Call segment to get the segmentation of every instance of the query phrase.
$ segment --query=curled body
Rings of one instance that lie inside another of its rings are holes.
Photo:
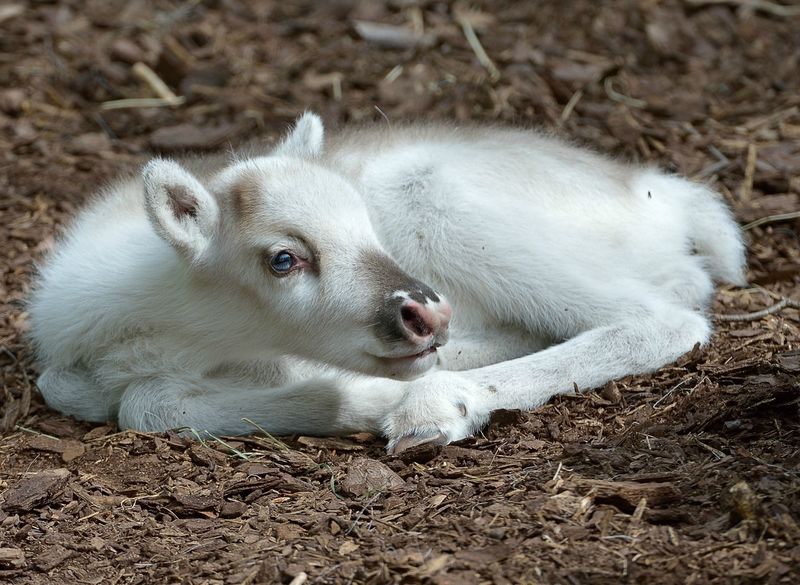
[[[393,450],[424,441],[450,442],[476,432],[495,408],[534,408],[559,393],[592,388],[618,377],[655,370],[709,339],[711,328],[705,311],[717,282],[743,284],[744,248],[739,229],[720,197],[709,188],[652,168],[621,163],[529,130],[425,125],[352,129],[326,137],[320,118],[307,113],[273,151],[224,161],[200,158],[186,164],[160,159],[149,162],[138,175],[111,185],[80,215],[42,267],[29,308],[40,367],[39,387],[50,407],[86,420],[118,420],[121,426],[145,430],[190,427],[216,434],[240,434],[254,430],[245,418],[274,433],[328,434],[364,430],[385,434]]]

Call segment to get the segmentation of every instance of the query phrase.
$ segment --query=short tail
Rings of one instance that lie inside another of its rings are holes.
[[[689,233],[698,255],[706,259],[709,272],[715,280],[741,286],[746,285],[745,268],[746,264],[744,235],[731,211],[718,193],[701,184],[692,183],[687,195],[686,208],[688,213]]]

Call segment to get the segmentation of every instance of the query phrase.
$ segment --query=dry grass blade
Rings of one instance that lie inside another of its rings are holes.
[[[729,5],[743,9],[747,9],[764,12],[777,17],[791,17],[800,15],[800,6],[792,6],[779,4],[763,0],[685,0],[687,4],[695,6],[718,5]]]
[[[59,437],[58,437],[45,433],[17,424],[15,427],[16,430],[26,433],[49,438],[55,440],[59,440]]]
[[[486,52],[476,34],[472,25],[469,20],[464,18],[459,20],[464,35],[470,47],[473,51],[481,65],[488,71],[491,82],[497,82],[501,76],[500,72]]]
[[[106,101],[101,104],[101,109],[108,110],[134,108],[159,107],[173,107],[183,105],[186,101],[183,96],[177,96],[157,74],[148,66],[142,62],[138,62],[133,65],[132,70],[137,77],[151,88],[158,98],[134,98]]]
[[[647,106],[647,102],[642,100],[625,95],[615,90],[613,86],[613,77],[607,77],[604,81],[604,88],[609,98],[613,100],[635,108],[642,109]]]
[[[568,120],[572,113],[575,107],[583,96],[583,90],[577,90],[571,97],[563,109],[559,119],[559,123],[562,124]]]
[[[281,450],[290,450],[290,447],[278,439],[273,436],[272,434],[265,430],[262,426],[248,418],[242,418],[243,421],[251,425],[261,433],[272,443]]]
[[[171,102],[175,102],[180,99],[155,72],[148,66],[142,62],[138,62],[133,65],[132,70],[135,75],[149,86],[158,97]]]
[[[757,159],[757,149],[755,144],[751,143],[748,146],[744,178],[740,190],[740,199],[743,201],[749,201],[752,195],[753,182],[754,178]]]

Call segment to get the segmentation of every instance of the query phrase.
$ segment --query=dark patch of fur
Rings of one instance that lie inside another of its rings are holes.
[[[439,302],[440,298],[435,291],[427,285],[404,272],[389,256],[376,252],[365,252],[360,259],[361,264],[372,284],[375,295],[376,315],[375,326],[378,337],[388,342],[405,340],[407,336],[401,314],[401,308],[406,299],[394,297],[393,294],[398,291],[406,291],[411,299],[421,304],[425,304],[429,298],[432,302]]]
[[[187,216],[192,218],[196,218],[197,214],[198,201],[185,187],[178,185],[167,187],[168,199],[172,212],[175,217],[180,219]]]

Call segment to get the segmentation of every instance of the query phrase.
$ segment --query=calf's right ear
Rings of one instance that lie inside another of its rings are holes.
[[[296,120],[293,128],[289,134],[275,149],[275,154],[311,158],[319,156],[322,150],[324,141],[324,127],[321,118],[313,112],[306,112]]]
[[[146,208],[149,220],[158,234],[182,255],[193,263],[201,263],[219,223],[219,206],[213,197],[194,176],[175,161],[163,159],[155,159],[146,165],[142,170]]]

